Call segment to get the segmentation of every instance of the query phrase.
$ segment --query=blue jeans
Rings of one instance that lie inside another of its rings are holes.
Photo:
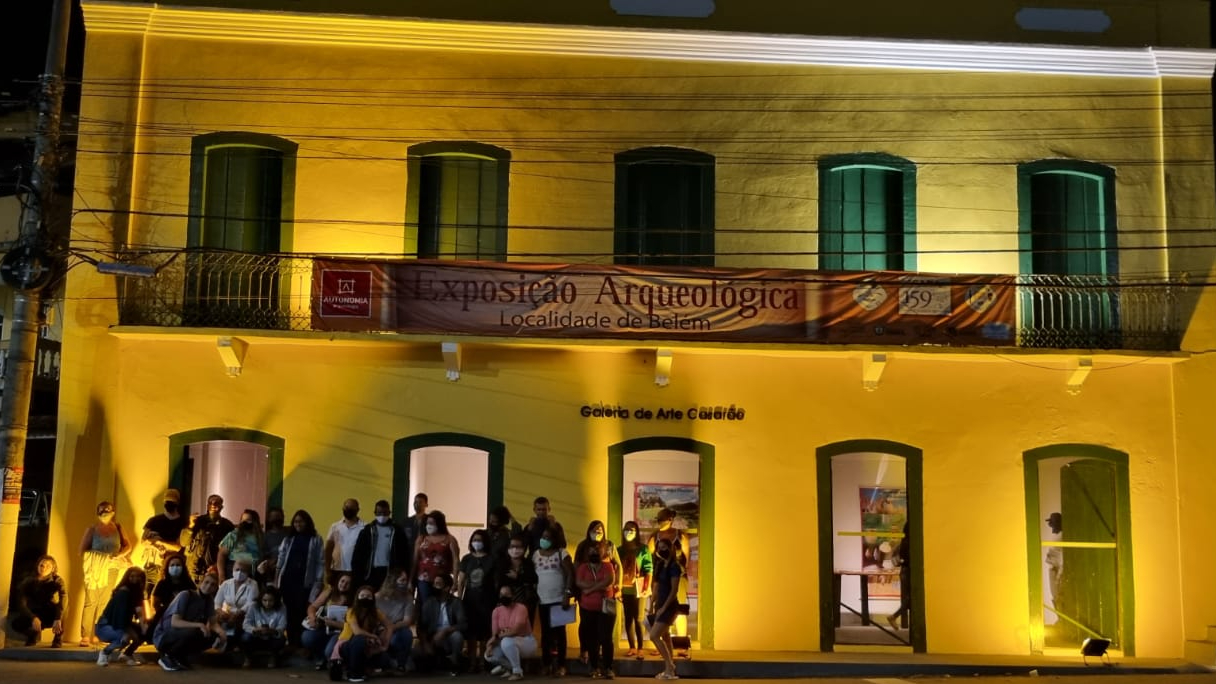
[[[367,664],[372,663],[374,667],[379,665],[383,658],[383,653],[368,655],[368,637],[364,635],[355,635],[349,640],[343,643],[339,650],[345,665],[349,677],[365,677]]]
[[[127,646],[126,655],[132,655],[139,644],[139,640],[135,639],[131,629],[122,629],[106,624],[97,624],[95,631],[97,637],[100,641],[109,643],[103,650],[108,655]]]
[[[389,651],[391,655],[397,663],[398,667],[405,667],[412,653],[413,648],[414,636],[409,628],[402,628],[393,632],[389,646]]]
[[[324,627],[313,630],[305,630],[301,636],[301,643],[315,660],[326,661],[330,659],[335,644],[336,644],[339,633],[328,634]]]

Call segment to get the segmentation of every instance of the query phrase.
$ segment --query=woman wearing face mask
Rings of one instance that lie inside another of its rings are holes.
[[[165,559],[165,575],[154,587],[151,599],[154,616],[150,624],[154,626],[159,625],[166,609],[175,597],[183,591],[193,591],[198,589],[186,569],[186,556],[180,552],[168,554]],[[149,630],[148,638],[150,643],[153,630]]]
[[[665,539],[658,539],[655,544],[654,575],[654,599],[651,605],[653,610],[650,620],[651,626],[649,637],[664,660],[664,670],[655,678],[662,679],[677,679],[670,628],[678,613],[679,607],[677,596],[680,582],[684,572],[673,551],[672,541]]]
[[[498,589],[509,587],[512,591],[516,602],[524,604],[528,610],[529,616],[534,619],[538,603],[537,588],[538,579],[531,559],[526,556],[527,538],[522,532],[512,536],[505,551],[505,556],[496,559],[496,576],[495,585]]]
[[[132,547],[121,527],[115,520],[116,510],[112,502],[104,501],[97,505],[97,522],[86,529],[79,548],[82,559],[82,570],[85,591],[80,628],[80,647],[89,646],[90,631],[96,623],[99,612],[109,601],[111,589],[114,585],[114,576],[121,567],[125,566]]]
[[[97,637],[108,644],[99,653],[97,663],[100,667],[108,665],[112,654],[119,649],[125,649],[120,657],[121,661],[134,666],[139,665],[143,662],[135,652],[139,645],[143,643],[147,625],[143,611],[143,603],[146,581],[146,576],[142,568],[132,567],[126,570],[110,598],[95,627]]]
[[[249,562],[251,568],[257,568],[262,558],[262,551],[264,544],[259,513],[251,509],[246,509],[242,514],[239,524],[220,541],[216,566],[219,579],[221,583],[231,575],[233,563],[242,560]]]
[[[566,549],[565,541],[558,528],[549,525],[542,532],[532,559],[538,579],[537,587],[542,643],[542,663],[546,671],[556,676],[564,676],[566,672],[567,637],[565,624],[553,624],[553,610],[565,607],[567,601],[572,595],[574,570],[571,558]]]
[[[588,666],[592,678],[613,678],[611,667],[613,660],[613,642],[612,635],[616,620],[615,603],[617,576],[612,563],[603,558],[597,545],[592,545],[588,550],[584,561],[577,566],[575,580],[580,591],[579,595],[580,617],[579,633],[581,648],[588,653]],[[608,611],[607,606],[614,606]]]
[[[441,511],[435,510],[427,513],[424,529],[425,534],[419,536],[414,552],[414,575],[418,592],[417,601],[421,606],[433,595],[432,582],[436,576],[452,575],[459,555],[458,541],[448,532],[445,515]]]
[[[295,512],[287,535],[274,552],[277,556],[275,584],[279,589],[288,617],[288,637],[291,644],[300,644],[302,621],[307,613],[310,596],[319,595],[324,589],[323,539],[317,533],[314,521],[309,513],[301,509]]]
[[[491,614],[494,609],[494,559],[489,550],[489,536],[485,530],[477,530],[472,533],[469,543],[469,552],[461,559],[456,582],[456,595],[462,598],[468,622],[468,630],[466,634],[466,653],[471,673],[480,671],[483,660],[485,642],[489,639],[491,631]]]
[[[388,649],[389,657],[393,659],[398,670],[403,672],[407,670],[413,647],[414,636],[412,630],[415,620],[415,607],[412,588],[407,571],[393,568],[389,573],[382,588],[376,595],[376,605],[393,629]]]
[[[364,682],[368,664],[374,668],[381,668],[392,637],[392,626],[388,619],[377,609],[373,587],[363,586],[358,589],[354,606],[348,611],[342,632],[338,640],[337,651],[346,670],[348,682]],[[331,669],[331,680],[335,676]]]
[[[515,600],[514,594],[510,587],[504,586],[499,590],[497,607],[493,611],[491,621],[492,635],[487,643],[486,660],[497,665],[491,670],[491,675],[501,675],[509,681],[517,681],[523,678],[521,658],[535,655],[536,643],[533,635],[527,607]]]
[[[618,549],[618,556],[621,567],[621,593],[620,597],[623,616],[623,626],[629,645],[627,656],[641,658],[644,647],[643,631],[640,619],[640,606],[649,594],[653,567],[652,558],[647,545],[641,541],[639,525],[634,521],[627,521],[623,527],[622,534],[624,541]]]
[[[602,521],[596,520],[590,523],[584,538],[577,546],[573,558],[573,564],[576,569],[587,560],[588,556],[592,551],[596,552],[603,561],[611,563],[616,577],[620,578],[621,574],[620,564],[617,558],[615,544],[606,538],[605,527]],[[589,644],[583,642],[580,626],[580,659],[585,665],[589,660]]]

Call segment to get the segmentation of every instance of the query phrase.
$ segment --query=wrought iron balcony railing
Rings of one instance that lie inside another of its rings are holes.
[[[132,326],[193,327],[313,331],[312,290],[313,258],[308,256],[271,255],[210,251],[186,251],[171,258],[164,253],[141,255],[130,261],[157,267],[156,278],[123,277],[120,286],[120,324]],[[1183,330],[1178,313],[1181,283],[1161,279],[1127,280],[1112,276],[1021,275],[1016,278],[1017,326],[1016,346],[1026,348],[1079,349],[1178,350]]]

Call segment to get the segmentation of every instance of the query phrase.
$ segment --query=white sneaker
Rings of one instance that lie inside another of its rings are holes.
[[[103,667],[108,666],[109,662],[109,657],[107,653],[103,650],[99,650],[97,661],[97,665]]]
[[[495,667],[491,670],[489,674],[493,676],[499,676],[503,674],[507,669],[500,665]]]

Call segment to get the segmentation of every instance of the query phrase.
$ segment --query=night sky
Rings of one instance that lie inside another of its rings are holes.
[[[9,93],[0,97],[0,107],[7,108],[18,107],[31,99],[36,87],[35,81],[43,69],[46,57],[46,46],[50,28],[52,0],[17,0],[6,3],[0,15],[3,19],[0,23],[0,92]],[[81,72],[84,32],[78,1],[74,3],[72,30],[69,40],[69,52],[66,76],[69,81],[78,80]],[[68,97],[65,101],[65,110],[76,111],[76,98]],[[69,88],[69,94],[79,94],[79,88]]]

